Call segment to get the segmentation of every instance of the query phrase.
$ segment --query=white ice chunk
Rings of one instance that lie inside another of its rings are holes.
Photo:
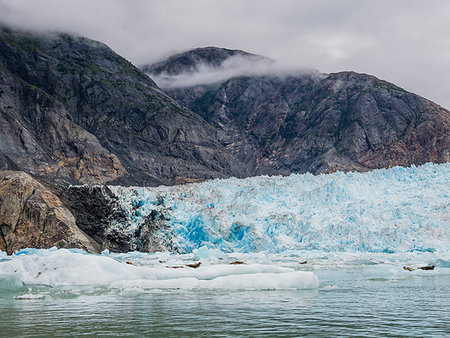
[[[134,266],[117,261],[110,256],[84,254],[63,249],[50,251],[42,250],[28,254],[24,253],[14,256],[8,261],[0,262],[0,278],[10,278],[15,279],[26,285],[41,284],[56,286],[65,285],[69,286],[96,285],[103,285],[121,288],[137,287],[146,288],[196,288],[219,289],[284,289],[291,288],[295,289],[314,288],[318,285],[318,278],[311,272],[294,271],[293,269],[274,265],[251,264],[235,265],[205,265],[196,269],[188,267],[174,269],[169,267],[161,266]]]
[[[238,275],[230,275],[219,277],[209,280],[203,280],[195,278],[183,278],[163,280],[146,280],[124,281],[113,283],[112,287],[123,289],[141,288],[145,289],[162,288],[199,289],[222,289],[245,290],[270,290],[293,289],[313,289],[318,287],[319,283],[317,276],[313,272],[297,271],[282,273],[261,273]]]

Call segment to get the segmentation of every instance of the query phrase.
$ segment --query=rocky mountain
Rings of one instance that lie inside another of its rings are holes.
[[[0,168],[24,170],[35,175],[71,183],[107,183],[143,185],[173,184],[219,177],[246,176],[246,169],[216,139],[216,130],[198,115],[190,111],[163,93],[149,77],[103,44],[89,39],[62,34],[38,35],[0,28]]]
[[[399,165],[405,166],[430,162],[445,162],[450,160],[450,112],[432,102],[373,76],[351,72],[324,74],[314,71],[302,71],[278,74],[269,72],[252,75],[235,76],[213,83],[180,86],[176,81],[182,76],[200,77],[202,69],[194,64],[214,66],[220,71],[228,58],[246,53],[210,47],[197,49],[172,56],[155,64],[142,67],[153,78],[164,78],[165,92],[215,126],[218,131],[218,140],[247,166],[250,175],[302,173],[306,172],[325,173],[341,170],[346,171],[353,170],[362,171]],[[219,54],[220,64],[208,62]]]

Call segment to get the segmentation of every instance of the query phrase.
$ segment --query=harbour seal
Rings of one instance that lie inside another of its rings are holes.
[[[198,263],[187,264],[186,266],[193,268],[198,268],[201,264],[201,262],[196,262]]]

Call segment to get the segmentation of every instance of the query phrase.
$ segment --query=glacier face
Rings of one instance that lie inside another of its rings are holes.
[[[342,173],[314,176],[310,174],[270,177],[265,176],[242,179],[219,179],[201,183],[170,187],[145,188],[139,187],[110,187],[128,213],[129,223],[115,225],[119,230],[132,233],[143,228],[145,219],[151,216],[164,221],[166,227],[154,235],[164,240],[170,231],[171,239],[180,252],[187,253],[204,246],[227,252],[284,252],[288,250],[317,250],[329,252],[379,252],[448,251],[450,241],[450,163],[444,164],[426,164],[419,167],[383,169],[365,173]]]

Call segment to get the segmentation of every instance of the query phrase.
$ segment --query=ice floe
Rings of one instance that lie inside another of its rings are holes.
[[[25,285],[73,286],[94,285],[100,285],[115,288],[169,288],[232,289],[312,289],[318,287],[318,278],[312,271],[296,271],[291,268],[273,265],[253,264],[231,265],[221,264],[205,265],[196,269],[182,266],[176,269],[166,265],[156,265],[135,266],[117,260],[109,256],[88,254],[64,249],[58,250],[35,250],[11,256],[9,260],[0,262],[0,278],[14,279]]]

